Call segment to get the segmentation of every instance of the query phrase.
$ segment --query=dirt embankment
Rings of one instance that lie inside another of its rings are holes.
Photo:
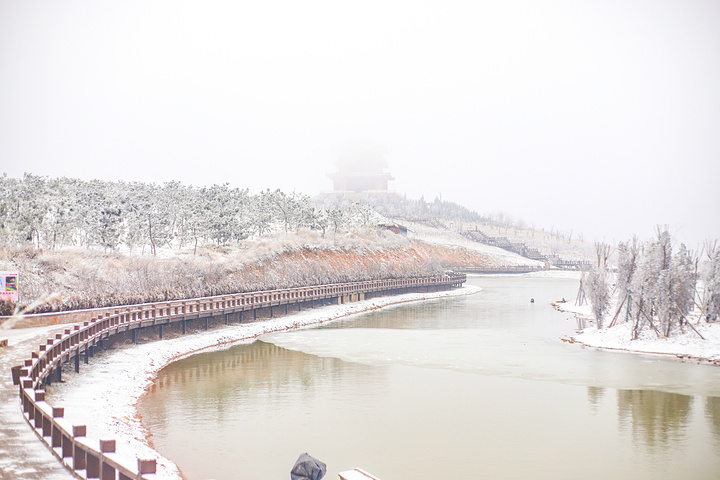
[[[439,246],[400,238],[372,238],[365,241],[356,239],[352,245],[308,244],[294,244],[290,242],[249,242],[242,246],[205,249],[193,256],[192,251],[169,251],[165,256],[129,255],[81,249],[45,250],[22,247],[0,246],[0,269],[20,271],[21,303],[26,304],[55,292],[62,298],[40,306],[35,312],[69,310],[131,304],[268,289],[374,279],[410,277],[441,273],[448,266],[487,266],[496,263],[489,256],[458,247]]]

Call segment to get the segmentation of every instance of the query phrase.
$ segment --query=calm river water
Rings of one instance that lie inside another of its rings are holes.
[[[251,344],[194,356],[175,363],[161,372],[153,388],[138,406],[157,450],[176,462],[188,479],[287,479],[295,459],[305,451],[328,464],[327,479],[337,479],[337,472],[358,466],[386,480],[486,478],[491,479],[715,479],[720,478],[720,369],[618,353],[600,352],[561,342],[558,337],[575,332],[576,322],[569,315],[554,311],[549,303],[562,297],[574,299],[578,283],[576,278],[526,276],[475,276],[468,281],[483,288],[479,294],[402,305],[355,316],[327,327],[273,334]]]

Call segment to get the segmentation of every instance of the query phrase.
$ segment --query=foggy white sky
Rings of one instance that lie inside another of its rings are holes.
[[[16,178],[26,172],[43,175],[159,182],[175,180],[196,185],[224,183],[252,189],[279,188],[312,194],[331,189],[333,147],[363,135],[386,147],[395,191],[431,200],[438,195],[484,213],[504,212],[540,227],[583,232],[586,240],[624,240],[634,233],[648,238],[656,224],[669,224],[678,238],[694,247],[705,238],[720,238],[720,1],[573,1],[271,1],[0,1],[0,171]]]

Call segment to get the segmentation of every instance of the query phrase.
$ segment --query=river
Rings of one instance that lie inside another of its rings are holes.
[[[176,462],[187,479],[286,479],[296,457],[305,451],[328,464],[327,479],[337,478],[337,472],[358,466],[385,480],[453,478],[525,479],[594,478],[714,479],[720,477],[720,370],[715,367],[676,362],[645,356],[593,350],[560,342],[560,336],[573,334],[577,324],[570,315],[554,311],[549,302],[562,298],[575,299],[578,278],[561,275],[473,276],[467,281],[484,289],[479,294],[405,304],[357,315],[324,327],[269,334],[252,343],[187,358],[164,368],[138,407],[156,450]]]

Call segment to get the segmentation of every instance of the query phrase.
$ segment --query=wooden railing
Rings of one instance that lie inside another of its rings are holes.
[[[152,459],[137,459],[137,464],[130,465],[115,453],[115,440],[100,440],[97,446],[86,440],[87,430],[86,425],[76,425],[64,418],[64,408],[50,406],[45,400],[45,392],[42,388],[56,369],[59,373],[63,362],[75,361],[75,369],[79,370],[80,353],[87,355],[98,342],[118,333],[133,331],[144,328],[158,326],[162,339],[162,326],[176,322],[227,315],[243,311],[270,308],[271,315],[273,306],[305,303],[328,299],[337,299],[338,303],[356,300],[370,293],[398,293],[459,287],[467,280],[464,273],[426,277],[367,281],[244,293],[211,297],[119,307],[107,314],[107,309],[98,309],[98,314],[88,321],[72,326],[40,346],[24,364],[13,368],[13,379],[20,387],[20,398],[24,416],[39,437],[63,463],[79,478],[110,480],[152,479],[156,471],[156,461]]]

